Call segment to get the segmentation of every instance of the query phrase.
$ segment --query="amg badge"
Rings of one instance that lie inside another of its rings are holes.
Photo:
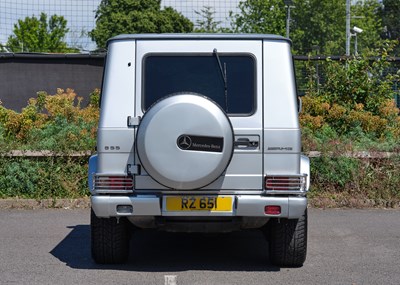
[[[216,152],[222,152],[223,150],[223,145],[224,141],[223,137],[214,137],[202,136],[188,135],[184,134],[180,136],[179,136],[177,140],[177,145],[180,149],[185,150],[195,151]]]

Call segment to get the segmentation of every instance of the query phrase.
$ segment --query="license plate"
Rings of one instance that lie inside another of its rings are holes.
[[[166,211],[200,211],[221,212],[225,212],[232,211],[232,197],[228,196],[172,196],[170,197],[166,197]]]

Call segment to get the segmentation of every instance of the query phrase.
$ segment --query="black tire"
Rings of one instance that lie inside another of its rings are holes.
[[[266,232],[269,242],[269,246],[270,262],[274,265],[281,267],[301,267],[304,263],[306,259],[307,249],[307,209],[303,216],[298,219],[272,219],[267,226]]]
[[[95,214],[93,210],[91,210],[91,253],[94,261],[99,264],[117,264],[126,262],[129,255],[129,249],[130,231],[129,222],[124,218],[120,218],[118,222],[116,218],[98,218]]]

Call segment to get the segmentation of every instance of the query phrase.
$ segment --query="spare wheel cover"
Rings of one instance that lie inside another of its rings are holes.
[[[226,169],[232,157],[234,143],[232,126],[226,113],[215,103],[203,96],[191,94],[181,94],[167,97],[154,104],[144,115],[137,131],[137,151],[141,164],[148,174],[159,183],[172,189],[195,189],[203,187],[215,181]]]

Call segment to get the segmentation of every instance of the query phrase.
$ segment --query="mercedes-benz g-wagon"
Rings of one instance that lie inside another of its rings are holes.
[[[175,232],[227,232],[250,229],[262,229],[268,241],[271,264],[282,266],[301,266],[306,259],[307,235],[307,192],[309,188],[309,159],[302,155],[295,78],[290,41],[282,37],[270,35],[200,34],[122,35],[109,39],[101,96],[101,107],[96,154],[89,159],[89,185],[91,193],[91,246],[93,259],[99,263],[121,263],[128,259],[130,234],[136,230],[149,228]]]

